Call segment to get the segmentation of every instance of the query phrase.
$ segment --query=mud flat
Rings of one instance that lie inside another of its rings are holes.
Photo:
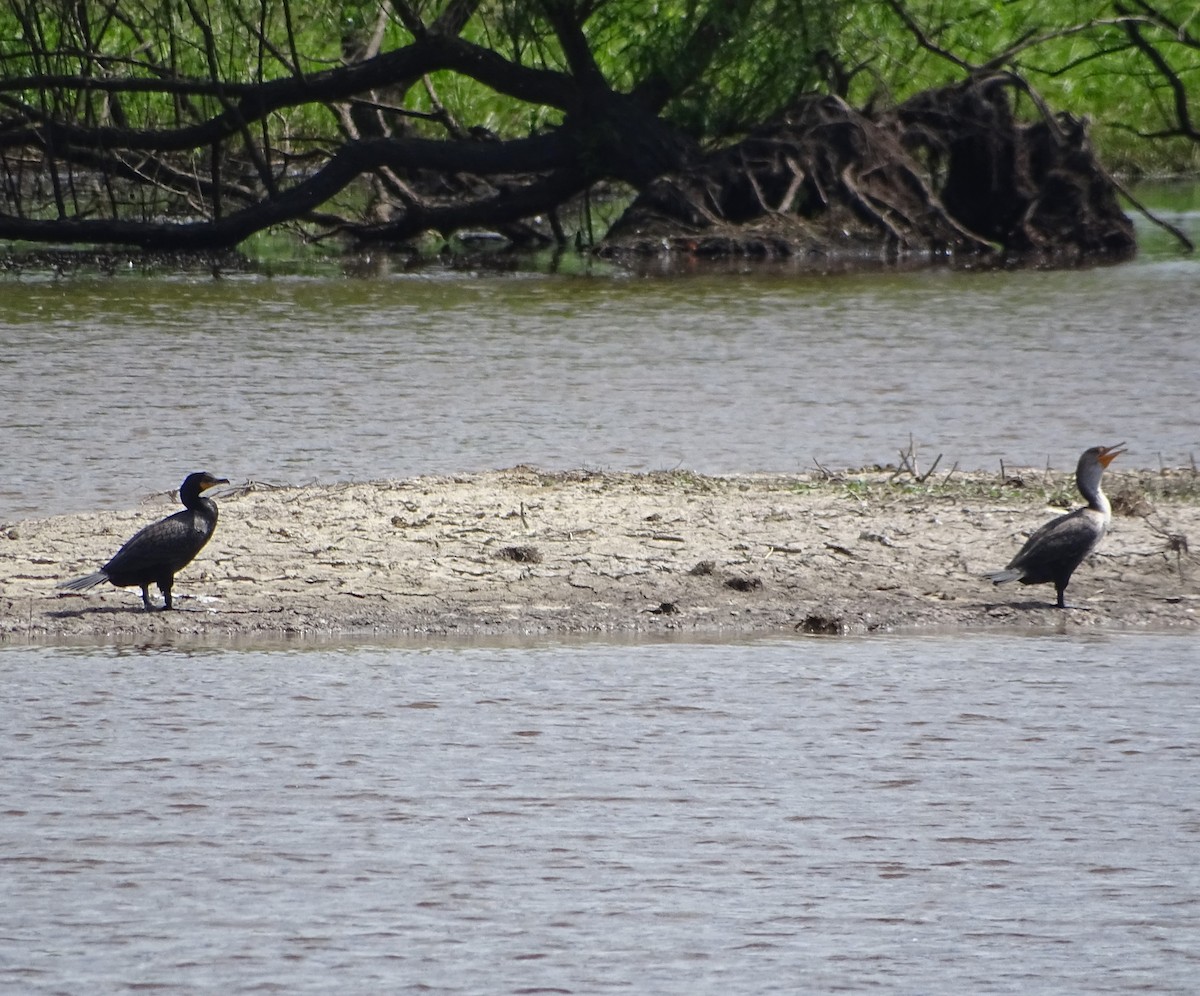
[[[914,477],[885,470],[707,477],[689,473],[549,472],[521,467],[459,476],[297,487],[250,483],[216,491],[222,518],[212,541],[176,579],[174,612],[144,612],[138,589],[99,588],[82,595],[56,590],[56,582],[97,569],[137,528],[178,508],[172,494],[156,495],[129,511],[81,514],[0,524],[0,639],[6,642],[156,640],[187,636],[217,641],[277,637],[647,634],[746,635],[776,632],[851,633],[938,628],[1196,629],[1200,624],[1200,582],[1193,547],[1200,550],[1200,483],[1194,469],[1110,473],[1104,481],[1117,513],[1103,547],[1075,573],[1065,612],[1053,608],[1053,587],[993,586],[979,576],[1006,563],[1030,530],[1079,500],[1070,477],[1033,470]]]

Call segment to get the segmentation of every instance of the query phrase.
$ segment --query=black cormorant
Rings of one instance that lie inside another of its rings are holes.
[[[984,575],[996,584],[1017,581],[1026,584],[1054,583],[1057,595],[1057,608],[1065,608],[1064,593],[1074,571],[1099,544],[1107,531],[1111,518],[1111,506],[1100,485],[1103,473],[1108,464],[1123,451],[1117,446],[1099,446],[1088,449],[1080,457],[1076,472],[1077,487],[1088,504],[1045,524],[1032,534],[1005,569]]]
[[[219,479],[206,472],[189,474],[180,487],[179,496],[185,509],[140,530],[96,573],[61,583],[58,587],[74,591],[86,591],[106,581],[118,587],[140,586],[145,609],[153,610],[148,588],[152,583],[157,585],[164,597],[163,610],[172,609],[172,588],[175,574],[192,561],[212,536],[218,520],[218,509],[214,500],[201,496],[203,491],[216,485],[230,483],[225,479]]]

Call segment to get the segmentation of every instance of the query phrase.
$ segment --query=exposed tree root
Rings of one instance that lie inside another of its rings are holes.
[[[817,96],[801,101],[783,119],[757,129],[737,144],[704,157],[692,170],[661,177],[648,186],[611,230],[601,251],[605,254],[679,252],[701,255],[860,254],[867,249],[888,254],[936,254],[1053,259],[1058,263],[1124,258],[1135,251],[1133,225],[1120,209],[1115,185],[1095,160],[1082,122],[1061,114],[1022,124],[1012,114],[1012,90],[1025,87],[1007,74],[924,93],[895,108],[874,114],[857,111],[837,97]]]

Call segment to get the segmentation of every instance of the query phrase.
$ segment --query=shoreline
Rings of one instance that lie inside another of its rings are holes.
[[[213,490],[222,515],[212,541],[176,578],[174,612],[144,612],[138,589],[106,586],[81,595],[55,589],[59,581],[98,569],[135,530],[179,508],[173,496],[161,495],[135,509],[25,520],[1,525],[0,645],[193,639],[209,643],[269,641],[592,638],[737,638],[783,634],[1012,629],[1019,631],[1200,629],[1200,576],[1188,540],[1200,550],[1200,483],[1194,470],[1109,472],[1104,485],[1115,507],[1112,527],[1102,546],[1075,574],[1066,596],[1075,609],[1056,610],[1052,586],[993,586],[980,576],[1007,563],[1029,532],[1063,510],[1046,501],[1080,503],[1071,475],[1008,467],[1005,475],[960,472],[924,481],[891,469],[711,477],[687,472],[547,472],[517,466],[508,470],[374,482],[292,487],[249,484]]]

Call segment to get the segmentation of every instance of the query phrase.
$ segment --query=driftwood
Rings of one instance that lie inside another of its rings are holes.
[[[1059,263],[1125,258],[1135,251],[1133,224],[1120,208],[1115,185],[1095,159],[1082,121],[1048,112],[1032,123],[1018,122],[1012,110],[1012,92],[1023,87],[1018,79],[1005,75],[926,92],[897,107],[877,113],[856,110],[837,97],[816,96],[803,100],[781,119],[759,128],[735,145],[703,157],[692,169],[660,177],[646,188],[610,231],[601,251],[606,255],[677,253],[705,256],[841,257],[911,254],[1052,258]]]

